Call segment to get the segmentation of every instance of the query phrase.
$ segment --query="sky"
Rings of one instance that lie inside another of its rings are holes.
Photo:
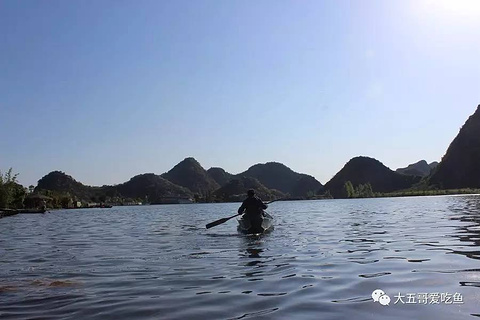
[[[36,185],[38,180],[51,171],[61,170],[87,185],[119,184],[142,172],[164,173],[186,157],[195,157],[204,168],[221,167],[231,173],[241,173],[253,164],[274,161],[283,163],[295,171],[309,174],[326,184],[352,157],[365,156],[376,158],[393,170],[421,160],[439,161],[463,124],[480,103],[480,0],[323,1],[243,0],[137,1],[129,0],[35,1],[0,0],[0,170],[4,172],[12,167],[22,185]]]

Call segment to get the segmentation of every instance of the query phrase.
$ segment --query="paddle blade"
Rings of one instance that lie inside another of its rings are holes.
[[[220,219],[216,221],[210,223],[206,225],[207,230],[208,229],[213,227],[224,223],[230,219],[231,218],[223,218],[221,219]]]

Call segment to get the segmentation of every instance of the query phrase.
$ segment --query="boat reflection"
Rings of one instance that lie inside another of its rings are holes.
[[[248,255],[249,258],[261,258],[260,253],[263,252],[263,249],[247,248],[246,251]]]

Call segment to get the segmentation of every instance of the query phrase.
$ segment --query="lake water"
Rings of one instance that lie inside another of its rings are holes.
[[[53,211],[44,215],[19,215],[0,219],[0,319],[300,319],[467,319],[480,316],[480,196],[447,196],[437,197],[275,202],[270,205],[268,212],[276,218],[275,231],[259,237],[237,234],[235,219],[206,231],[205,223],[234,214],[240,204],[206,204],[122,207],[103,209]],[[382,289],[390,299],[389,306],[374,302],[371,296],[374,289]]]

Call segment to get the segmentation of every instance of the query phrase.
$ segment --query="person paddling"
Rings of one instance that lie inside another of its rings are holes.
[[[249,221],[251,225],[253,230],[262,230],[261,226],[263,219],[263,209],[267,209],[267,205],[259,198],[255,195],[255,191],[251,188],[247,193],[247,197],[242,204],[238,210],[238,214],[245,213],[242,218]]]

